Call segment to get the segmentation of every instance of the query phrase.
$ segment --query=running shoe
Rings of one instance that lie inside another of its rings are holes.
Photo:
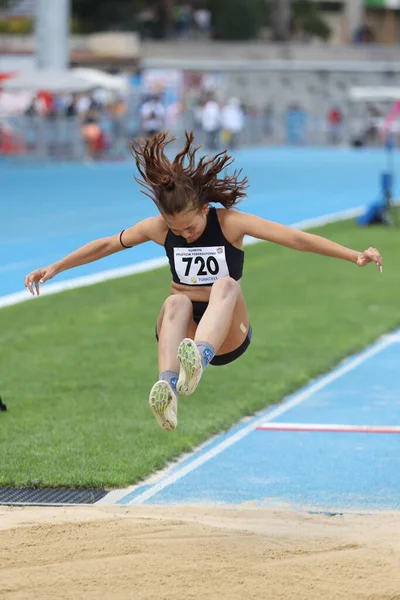
[[[180,363],[180,369],[179,378],[177,384],[177,389],[178,395],[187,396],[192,394],[195,390],[200,380],[202,373],[202,363],[200,353],[195,342],[188,338],[184,338],[180,344],[178,350],[178,359]]]
[[[177,410],[178,406],[177,397],[168,381],[162,380],[158,380],[153,386],[150,392],[149,399],[149,405],[161,429],[168,431],[173,431],[177,426]]]

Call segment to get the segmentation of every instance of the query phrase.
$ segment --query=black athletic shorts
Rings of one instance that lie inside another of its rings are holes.
[[[250,344],[252,335],[252,329],[249,324],[249,327],[246,338],[240,346],[231,352],[220,355],[216,355],[211,361],[210,364],[216,366],[221,366],[226,365],[232,362],[241,356],[246,351]],[[192,301],[193,311],[193,318],[197,325],[198,324],[207,308],[208,304],[207,302],[196,302]],[[157,326],[156,324],[155,334],[158,342]]]

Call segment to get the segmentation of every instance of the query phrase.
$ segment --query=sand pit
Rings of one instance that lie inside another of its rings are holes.
[[[0,599],[5,600],[100,600],[156,600],[205,599],[209,600],[280,599],[391,599],[400,598],[400,513],[380,513],[364,515],[349,514],[332,516],[297,511],[243,506],[233,508],[197,507],[117,507],[91,506],[87,507],[0,507]]]

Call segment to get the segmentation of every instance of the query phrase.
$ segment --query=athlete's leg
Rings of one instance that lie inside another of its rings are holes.
[[[197,328],[195,336],[195,341],[205,341],[212,345],[217,353],[227,337],[230,330],[234,313],[238,298],[241,293],[241,289],[238,282],[229,277],[225,277],[216,281],[212,287],[208,306]]]
[[[213,285],[208,306],[197,328],[194,340],[186,339],[181,342],[178,352],[178,357],[180,364],[180,370],[177,388],[180,395],[190,395],[198,385],[202,372],[212,359],[215,354],[219,352],[226,353],[240,346],[247,334],[248,322],[246,307],[240,285],[230,277],[220,279]]]
[[[157,322],[157,331],[159,340],[158,347],[158,361],[160,373],[167,370],[179,371],[179,362],[177,358],[177,352],[180,342],[184,339],[187,334],[188,330],[193,330],[196,326],[193,320],[193,314],[192,303],[187,296],[180,294],[176,294],[168,297],[164,303]]]
[[[184,336],[195,332],[196,325],[193,320],[191,302],[185,295],[170,295],[164,303],[157,322],[157,332],[159,340],[158,351],[159,379],[152,387],[149,398],[150,407],[161,428],[165,430],[174,430],[177,425],[177,396],[176,385],[178,378],[179,363],[177,359],[177,350]]]

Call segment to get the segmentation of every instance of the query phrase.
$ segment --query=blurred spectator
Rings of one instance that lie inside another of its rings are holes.
[[[273,121],[274,113],[272,104],[268,103],[264,107],[262,111],[263,129],[263,134],[268,138],[272,137],[273,133]]]
[[[40,114],[47,115],[50,111],[52,107],[53,103],[53,97],[52,93],[45,91],[41,91],[37,93],[38,105],[39,110]]]
[[[286,114],[286,125],[287,141],[289,144],[302,145],[306,143],[306,137],[307,115],[304,109],[299,104],[293,104],[288,107]]]
[[[48,119],[52,119],[56,118],[58,114],[59,104],[58,99],[56,95],[52,95],[51,98],[51,102],[48,107],[47,111],[46,116]]]
[[[189,37],[190,27],[191,25],[192,9],[189,5],[183,4],[179,4],[174,6],[173,11],[173,18],[176,32],[178,36],[182,39],[186,39]]]
[[[109,110],[111,119],[111,130],[113,142],[117,150],[123,150],[124,144],[124,128],[127,111],[127,106],[123,98],[119,96],[111,106]]]
[[[141,105],[140,112],[141,129],[146,137],[152,137],[161,131],[164,127],[165,115],[165,109],[158,96],[152,96]]]
[[[82,116],[82,117],[87,114],[90,108],[91,102],[91,100],[89,96],[85,94],[81,94],[83,95],[78,96],[76,102],[76,108],[78,115]]]
[[[106,89],[100,88],[98,88],[92,92],[92,102],[94,102],[99,110],[102,110],[107,103],[108,93]]]
[[[4,154],[5,155],[19,154],[23,153],[26,149],[23,141],[17,133],[10,124],[5,121],[0,120],[0,155]]]
[[[329,142],[333,144],[338,144],[341,139],[341,134],[342,122],[343,118],[340,109],[337,107],[333,107],[328,114],[328,128],[329,126],[328,135]]]
[[[68,118],[76,116],[78,112],[77,109],[77,100],[75,95],[73,95],[67,101],[65,114]]]
[[[90,102],[88,111],[100,111],[103,107],[102,103],[98,101],[94,95],[91,95],[89,98],[89,102]]]
[[[369,104],[368,109],[367,127],[365,133],[365,142],[375,144],[379,141],[379,134],[382,115],[379,109],[375,106]]]
[[[24,114],[27,116],[36,116],[40,113],[39,112],[37,104],[37,99],[35,98],[34,97],[26,110]]]
[[[82,137],[84,141],[86,149],[86,157],[93,160],[101,157],[105,149],[105,137],[103,131],[102,131],[98,121],[97,115],[94,111],[88,113],[84,119],[82,125]]]
[[[37,95],[33,97],[30,104],[24,113],[27,116],[33,117],[34,116],[45,116],[47,112],[47,106],[41,95],[37,93]]]
[[[172,130],[176,130],[181,127],[182,123],[182,115],[184,114],[184,110],[183,106],[181,102],[176,102],[169,104],[165,111],[165,126],[168,131]],[[183,129],[179,132],[179,135],[183,134]]]
[[[223,145],[227,144],[229,148],[236,148],[238,144],[240,135],[244,126],[244,114],[240,102],[237,98],[231,98],[223,108],[221,114],[222,136]]]
[[[216,149],[218,136],[221,128],[221,114],[220,107],[217,101],[211,97],[204,104],[201,115],[201,119],[202,129],[206,136],[206,145],[208,149],[212,150]]]
[[[53,110],[56,117],[61,117],[65,116],[66,108],[66,97],[60,94],[56,94],[53,98]]]
[[[199,8],[194,11],[193,16],[193,20],[195,28],[195,36],[202,38],[209,38],[211,29],[211,17],[212,19],[211,11],[206,8]]]
[[[371,28],[367,24],[363,24],[354,31],[353,38],[353,43],[358,44],[365,44],[372,43],[375,41],[373,32]]]

